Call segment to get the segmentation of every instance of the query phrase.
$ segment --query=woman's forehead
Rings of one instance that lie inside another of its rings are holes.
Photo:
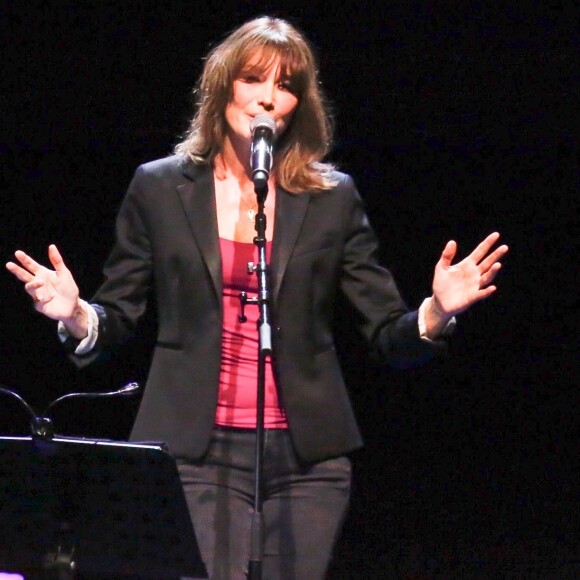
[[[280,73],[285,76],[291,76],[293,67],[291,65],[291,56],[284,52],[271,47],[256,47],[250,50],[241,64],[240,71],[258,71],[262,72],[273,67],[279,69]]]

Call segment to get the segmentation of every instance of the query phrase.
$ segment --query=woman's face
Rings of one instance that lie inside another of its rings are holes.
[[[258,115],[266,114],[273,118],[277,127],[277,136],[281,135],[288,126],[298,105],[298,97],[292,92],[290,82],[285,76],[280,63],[280,57],[275,55],[271,58],[264,59],[261,51],[256,50],[233,83],[232,97],[225,110],[225,116],[228,126],[228,134],[232,141],[250,141],[251,137],[250,124],[251,120]]]

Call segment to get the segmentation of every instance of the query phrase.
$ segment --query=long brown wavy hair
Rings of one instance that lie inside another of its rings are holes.
[[[331,177],[332,165],[322,161],[331,148],[333,124],[319,83],[317,65],[313,50],[303,35],[287,21],[278,18],[260,17],[250,21],[235,30],[209,53],[194,93],[196,100],[196,111],[185,137],[175,148],[175,153],[199,163],[212,163],[221,149],[227,129],[225,114],[226,106],[232,97],[233,83],[256,50],[261,51],[261,61],[268,62],[273,56],[280,57],[282,70],[289,81],[291,89],[298,97],[298,104],[290,124],[275,144],[275,174],[277,182],[288,191],[296,193],[311,190],[324,190],[336,185]]]

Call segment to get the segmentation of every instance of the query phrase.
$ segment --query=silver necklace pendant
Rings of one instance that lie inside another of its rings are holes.
[[[250,208],[247,213],[248,217],[248,219],[252,222],[254,222],[256,213],[254,208]]]

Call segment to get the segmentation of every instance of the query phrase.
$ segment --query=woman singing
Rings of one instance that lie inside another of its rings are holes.
[[[240,26],[208,54],[196,91],[197,107],[188,132],[172,156],[139,166],[117,216],[115,245],[104,267],[104,283],[88,303],[80,299],[77,286],[54,244],[49,247],[50,270],[19,250],[7,267],[23,284],[37,311],[60,322],[60,333],[81,366],[134,333],[149,301],[155,301],[158,314],[158,335],[145,392],[130,439],[165,441],[177,462],[204,562],[212,579],[243,579],[247,574],[253,499],[259,309],[246,305],[247,322],[241,322],[240,292],[257,295],[257,275],[248,272],[248,261],[257,262],[254,240],[257,202],[250,164],[251,124],[255,117],[266,114],[275,124],[274,158],[265,205],[272,345],[265,372],[264,537],[263,578],[311,580],[324,577],[348,504],[351,470],[348,455],[362,443],[340,369],[332,332],[337,296],[342,295],[355,307],[358,329],[381,359],[399,366],[419,365],[445,349],[445,337],[453,317],[495,292],[493,281],[507,246],[494,247],[500,235],[491,233],[465,260],[453,265],[457,243],[448,241],[435,268],[432,291],[417,311],[407,309],[388,270],[377,262],[377,242],[352,179],[324,161],[331,143],[331,126],[318,80],[316,62],[308,42],[296,28],[284,20],[262,17]]]

